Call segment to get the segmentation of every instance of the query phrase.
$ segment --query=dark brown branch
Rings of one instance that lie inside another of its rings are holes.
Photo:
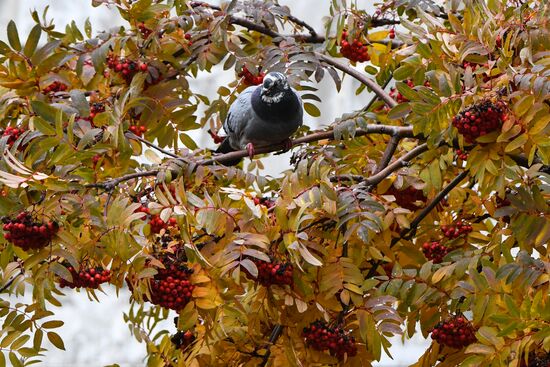
[[[182,158],[172,152],[167,151],[159,147],[152,143],[147,140],[140,137],[129,131],[125,133],[126,138],[137,140],[150,147],[159,151],[164,154],[176,159],[180,159]]]
[[[289,21],[293,22],[294,23],[307,29],[309,32],[311,36],[316,38],[318,37],[317,33],[314,28],[304,21],[301,20],[292,15],[288,15],[287,17]]]
[[[403,239],[410,239],[416,232],[417,228],[420,223],[444,198],[449,192],[459,184],[462,180],[468,176],[469,171],[468,170],[462,172],[456,177],[440,192],[434,198],[415,218],[410,224],[409,228],[404,229],[400,232],[399,237],[392,239],[390,246],[391,249],[400,241]],[[372,278],[376,273],[377,269],[382,263],[382,261],[378,260],[373,265],[366,276],[366,278]]]
[[[148,177],[157,175],[161,171],[158,169],[151,170],[139,172],[136,172],[103,182],[96,183],[90,184],[85,185],[86,188],[100,188],[109,191],[115,187],[122,182],[130,180],[136,178],[144,177]]]
[[[359,129],[355,131],[355,137],[371,134],[399,135],[401,137],[414,137],[412,131],[412,127],[403,127],[383,125],[370,125],[363,129]],[[241,150],[216,156],[210,159],[203,160],[198,162],[199,165],[209,165],[215,162],[222,163],[249,156],[246,150]],[[332,130],[310,134],[292,141],[292,146],[309,143],[325,139],[334,140],[334,131]],[[285,147],[283,143],[265,147],[260,147],[255,150],[257,154],[261,154],[283,150]]]
[[[361,110],[364,112],[368,112],[371,107],[378,99],[378,95],[375,94],[371,99],[367,105]],[[384,83],[381,87],[385,90],[385,89],[389,83],[390,83],[393,78],[394,77],[389,77]]]
[[[397,135],[401,137],[414,137],[412,127],[408,126],[404,127],[383,125],[369,125],[364,129],[359,129],[355,131],[355,137],[371,134]],[[147,170],[149,171],[136,172],[103,182],[84,185],[88,188],[100,188],[109,191],[122,182],[137,178],[157,175],[160,171],[160,169]],[[248,156],[248,153],[245,149],[224,154],[220,154],[212,158],[206,159],[196,162],[197,165],[211,165],[215,163],[223,163]],[[334,130],[329,130],[310,134],[292,141],[292,146],[309,143],[325,139],[334,140]],[[256,149],[256,154],[263,154],[283,150],[286,146],[282,143],[264,147],[260,147]]]
[[[318,44],[326,41],[325,37],[317,34],[313,27],[312,27],[305,22],[291,15],[286,17],[291,21],[306,28],[310,34],[297,34],[289,35],[281,34],[269,28],[252,22],[247,19],[230,15],[229,22],[232,24],[241,26],[250,30],[253,30],[269,36],[273,38],[294,38],[296,41],[308,43],[314,43]],[[370,23],[370,27],[376,27],[388,25],[399,24],[398,20],[384,19],[372,19]],[[221,7],[198,1],[194,1],[190,3],[191,7],[206,7],[218,11],[222,11]],[[377,43],[382,43],[386,44],[390,42],[396,47],[400,47],[403,43],[393,40],[387,41],[377,41]]]
[[[0,293],[2,293],[10,287],[20,275],[23,275],[23,270],[20,270],[19,274],[18,274],[14,276],[9,280],[8,281],[5,285],[0,288]]]
[[[329,56],[320,53],[316,53],[316,56],[326,63],[336,68],[353,77],[365,85],[369,88],[381,99],[391,108],[397,106],[397,102],[375,81],[365,76],[365,75],[353,68],[348,65],[343,64],[337,60]]]
[[[399,136],[395,135],[391,136],[390,140],[387,145],[380,162],[379,163],[376,169],[375,174],[379,172],[383,169],[387,167],[391,160],[399,144],[400,138]]]
[[[424,143],[416,147],[395,161],[379,172],[372,176],[364,180],[363,184],[373,186],[378,184],[385,178],[395,171],[403,167],[407,166],[412,159],[427,151],[429,149],[426,143]]]
[[[269,359],[271,353],[270,349],[270,345],[274,345],[282,333],[283,327],[283,326],[279,324],[278,324],[276,325],[275,325],[272,331],[269,341],[269,343],[271,344],[267,346],[266,354],[263,356],[262,364],[261,362],[260,367],[265,367]]]
[[[445,197],[445,196],[463,180],[468,176],[469,172],[467,169],[457,176],[440,192],[434,198],[417,216],[410,224],[409,228],[403,229],[397,239],[391,243],[390,248],[394,246],[399,240],[404,239],[409,239],[415,235],[417,228],[420,223]]]

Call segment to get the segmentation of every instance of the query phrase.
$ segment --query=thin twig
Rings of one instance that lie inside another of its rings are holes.
[[[170,152],[159,147],[145,139],[142,138],[133,133],[128,131],[128,132],[124,133],[127,138],[137,140],[150,147],[159,151],[164,154],[177,159],[183,159],[180,157],[172,152]]]
[[[378,99],[378,95],[375,94],[371,100],[369,102],[363,109],[362,111],[365,112],[367,112],[371,107]],[[385,89],[389,83],[390,83],[393,78],[394,77],[389,77],[384,83],[381,87],[385,90]]]
[[[374,80],[367,77],[363,74],[355,69],[349,66],[342,63],[336,59],[332,57],[318,53],[314,53],[317,57],[326,63],[336,68],[353,77],[365,85],[369,88],[381,99],[391,108],[397,106],[397,102],[379,85]]]
[[[19,273],[11,278],[5,285],[0,288],[0,293],[2,293],[11,286],[14,282],[19,276],[23,275],[23,270],[21,269]]]

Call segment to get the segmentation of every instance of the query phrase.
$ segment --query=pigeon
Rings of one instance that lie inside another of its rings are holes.
[[[291,149],[292,143],[289,137],[302,125],[303,115],[303,108],[301,100],[294,89],[289,86],[286,76],[278,72],[270,72],[265,76],[262,85],[252,86],[244,90],[230,106],[227,117],[223,124],[227,136],[215,152],[220,153],[228,153],[232,151],[247,149],[250,159],[254,156],[255,148],[281,143],[285,143],[285,150]],[[237,159],[230,162],[224,162],[225,165],[237,165],[241,159]]]

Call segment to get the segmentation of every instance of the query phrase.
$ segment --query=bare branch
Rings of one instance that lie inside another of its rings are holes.
[[[357,129],[354,136],[361,136],[369,134],[374,134],[397,135],[401,137],[414,137],[412,127],[407,126],[405,127],[382,125],[369,125],[364,129]],[[160,168],[146,171],[132,173],[113,179],[104,182],[88,184],[84,187],[88,188],[100,188],[109,191],[122,182],[137,178],[157,175],[160,171]],[[206,159],[196,162],[197,165],[211,165],[217,163],[222,163],[249,156],[247,150],[240,150],[232,152],[218,155],[212,158]],[[292,146],[304,144],[326,139],[330,140],[334,140],[334,130],[316,132],[296,139],[292,141]],[[264,147],[258,147],[255,153],[261,154],[284,150],[286,145],[283,143],[273,145]],[[186,161],[179,157],[178,159]]]
[[[399,240],[411,238],[416,232],[417,228],[420,223],[444,198],[444,197],[464,179],[468,176],[469,172],[467,169],[457,176],[440,192],[434,198],[417,216],[410,224],[409,228],[403,230],[400,234],[396,241],[391,243],[390,248],[394,246]]]
[[[183,159],[174,153],[167,151],[159,147],[152,143],[147,140],[140,137],[129,131],[125,133],[126,138],[137,140],[150,147],[159,151],[164,154],[177,159]]]
[[[8,281],[5,285],[0,288],[0,293],[2,293],[10,287],[19,276],[23,275],[23,269],[20,269],[20,272],[8,280]]]
[[[276,325],[275,325],[272,331],[269,341],[270,344],[267,347],[266,353],[263,357],[262,364],[261,362],[260,367],[265,367],[269,359],[271,351],[270,350],[270,346],[271,345],[275,344],[277,340],[281,334],[283,329],[283,325],[278,324]]]
[[[399,136],[395,135],[391,136],[390,140],[387,145],[380,162],[379,163],[376,169],[375,173],[379,172],[386,167],[387,167],[399,144],[399,142],[401,138]]]
[[[364,185],[376,185],[395,171],[403,167],[407,166],[412,159],[427,151],[429,149],[427,144],[425,143],[416,147],[383,169],[379,172],[372,176],[364,180]]]
[[[379,85],[373,80],[367,77],[355,69],[347,65],[343,64],[337,60],[329,56],[319,53],[315,53],[321,60],[330,65],[336,68],[353,77],[365,85],[369,88],[381,99],[391,108],[397,106],[397,102]]]

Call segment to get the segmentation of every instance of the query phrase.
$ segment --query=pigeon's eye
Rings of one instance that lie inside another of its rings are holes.
[[[263,85],[264,89],[269,89],[274,85],[274,81],[272,79],[268,78],[267,78],[265,79],[264,80]]]

